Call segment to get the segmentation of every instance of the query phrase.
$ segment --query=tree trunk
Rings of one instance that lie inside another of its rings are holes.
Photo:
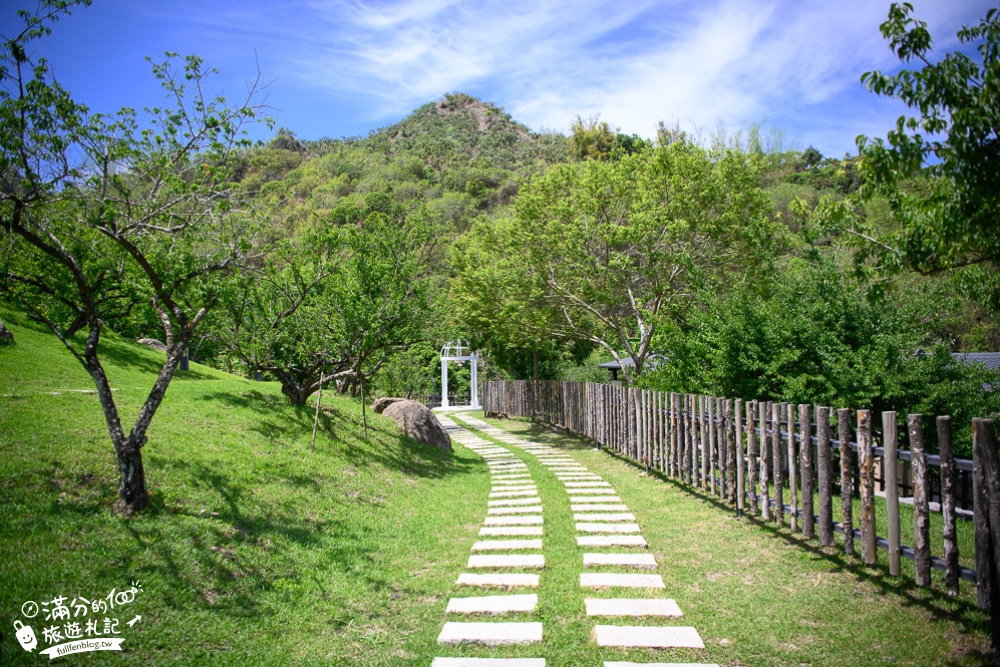
[[[141,454],[141,444],[136,443],[131,436],[120,443],[116,443],[115,448],[120,477],[119,482],[119,497],[115,504],[115,508],[118,513],[126,516],[143,509],[148,505],[148,496],[145,486],[144,471]]]
[[[145,508],[148,503],[148,495],[145,486],[144,471],[141,458],[141,448],[145,441],[145,429],[126,437],[123,429],[107,376],[97,355],[102,323],[99,319],[93,318],[90,323],[90,329],[84,351],[83,360],[88,371],[94,381],[116,455],[119,471],[119,496],[114,506],[118,514],[129,515]]]
[[[12,333],[6,327],[2,321],[0,321],[0,346],[8,346],[14,344],[14,338]]]
[[[305,405],[308,398],[311,394],[312,378],[308,377],[304,378],[302,382],[299,382],[297,377],[292,373],[285,370],[279,370],[271,369],[278,378],[282,386],[282,392],[290,401],[294,405],[301,406]]]

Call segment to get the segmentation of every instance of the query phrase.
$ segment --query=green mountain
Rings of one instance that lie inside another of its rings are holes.
[[[284,129],[268,144],[248,153],[240,173],[241,183],[265,204],[276,207],[275,222],[293,235],[328,218],[343,199],[362,208],[366,195],[387,193],[405,214],[422,209],[429,218],[453,234],[465,230],[474,217],[491,214],[511,201],[523,179],[551,164],[568,160],[568,139],[560,134],[531,132],[501,108],[461,93],[456,93],[420,107],[399,122],[362,137],[301,141]]]

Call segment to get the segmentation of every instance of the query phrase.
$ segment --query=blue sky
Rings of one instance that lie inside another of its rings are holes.
[[[865,91],[858,80],[865,70],[899,68],[878,29],[890,4],[879,0],[632,0],[623,3],[610,0],[405,0],[397,2],[302,0],[224,2],[217,0],[99,0],[57,23],[51,37],[36,43],[35,54],[47,56],[62,84],[95,111],[113,111],[125,105],[141,108],[163,101],[144,56],[160,57],[166,51],[196,53],[221,72],[212,85],[232,100],[240,98],[259,67],[277,125],[308,139],[357,135],[397,121],[418,106],[459,90],[495,103],[534,130],[567,131],[574,118],[598,116],[624,132],[652,137],[659,119],[705,136],[724,126],[731,133],[758,121],[779,131],[785,147],[815,146],[828,156],[854,152],[856,135],[883,136],[905,108]],[[956,49],[955,33],[961,25],[975,23],[995,3],[972,0],[913,0],[917,17],[927,21],[939,52]],[[9,37],[20,29],[15,9],[35,4],[16,0],[0,11],[0,32]]]

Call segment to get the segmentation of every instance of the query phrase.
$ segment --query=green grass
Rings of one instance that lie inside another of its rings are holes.
[[[284,400],[277,384],[251,382],[197,365],[175,379],[152,426],[143,456],[153,509],[125,520],[111,512],[118,482],[114,459],[96,395],[69,391],[92,388],[89,377],[52,336],[28,326],[15,312],[2,313],[18,343],[0,350],[0,647],[0,664],[39,664],[48,658],[22,651],[13,636],[12,623],[26,600],[41,602],[57,596],[94,598],[141,582],[139,598],[118,617],[121,624],[140,613],[143,620],[123,633],[125,652],[62,657],[59,664],[128,664],[409,665],[433,655],[448,599],[481,522],[489,486],[487,469],[479,457],[461,448],[450,456],[400,437],[394,423],[369,413],[370,437],[362,438],[360,403],[326,393],[315,453],[309,449],[314,408],[295,409]],[[163,356],[109,336],[104,354],[117,401],[125,418],[135,415]],[[41,623],[32,623],[41,642]]]
[[[545,638],[541,645],[521,647],[439,647],[436,642],[449,596],[478,594],[455,586],[485,515],[490,481],[484,461],[460,446],[451,456],[401,438],[394,424],[370,413],[370,435],[362,438],[359,402],[326,394],[315,453],[309,448],[314,408],[292,408],[274,383],[255,383],[195,364],[172,383],[143,453],[152,504],[150,511],[125,519],[113,514],[118,471],[98,403],[88,376],[54,339],[13,312],[0,310],[18,341],[0,355],[0,664],[39,665],[48,659],[21,651],[11,631],[25,600],[46,601],[56,596],[98,598],[139,581],[143,587],[135,602],[111,615],[123,623],[139,613],[143,620],[118,634],[125,637],[124,652],[61,657],[58,664],[233,665],[428,665],[434,655],[543,656],[550,666],[600,666],[604,659],[717,662],[726,665],[987,665],[986,615],[975,609],[969,586],[956,601],[934,590],[916,590],[908,576],[897,579],[831,549],[820,549],[783,529],[740,518],[708,496],[658,478],[583,442],[519,420],[496,423],[566,451],[613,484],[638,519],[673,596],[709,645],[705,652],[599,649],[591,638],[578,579],[583,549],[576,547],[572,515],[563,485],[530,455],[522,454],[537,481],[546,511],[546,559],[538,611],[509,619],[543,621]],[[104,351],[112,386],[126,421],[137,412],[163,357],[109,334]],[[593,595],[642,595],[613,591]]]
[[[676,650],[669,651],[600,649],[587,637],[596,621],[583,618],[583,593],[578,582],[583,549],[575,546],[567,496],[550,472],[536,468],[530,455],[523,456],[536,473],[546,512],[546,555],[552,562],[540,590],[540,617],[545,623],[546,639],[539,654],[549,658],[549,665],[598,665],[604,660],[716,662],[723,665],[980,665],[996,663],[988,653],[988,615],[975,608],[974,588],[963,582],[960,598],[948,598],[937,573],[933,589],[919,589],[912,584],[912,565],[904,560],[904,577],[889,577],[883,551],[879,567],[865,567],[858,558],[843,555],[839,535],[836,548],[822,548],[785,528],[737,517],[729,507],[707,494],[645,472],[634,464],[573,437],[520,420],[488,420],[497,426],[564,450],[610,482],[636,516],[668,586],[664,596],[675,598],[686,617],[673,623],[695,626],[706,642],[706,651]],[[618,590],[585,594],[615,597],[631,595]],[[613,624],[633,624],[631,620],[615,619]]]

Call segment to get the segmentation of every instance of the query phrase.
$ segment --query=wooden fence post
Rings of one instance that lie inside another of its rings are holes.
[[[699,396],[699,419],[700,441],[701,474],[700,487],[704,490],[708,489],[709,470],[708,443],[706,427],[706,412],[705,395]]]
[[[776,521],[779,525],[784,523],[783,482],[782,472],[781,437],[782,403],[771,403],[772,434],[772,458],[774,485],[774,495],[776,507]]]
[[[695,420],[693,397],[691,394],[684,394],[685,430],[685,447],[687,462],[685,466],[685,472],[684,476],[686,485],[692,485],[694,480],[693,470],[695,466],[696,459],[693,443]]]
[[[728,483],[727,475],[728,471],[727,444],[724,410],[725,408],[725,400],[721,398],[717,398],[715,402],[717,422],[716,424],[717,438],[717,448],[719,479],[719,495],[720,499],[725,500],[727,495]]]
[[[724,440],[726,444],[726,466],[727,470],[726,481],[726,499],[728,504],[733,505],[737,504],[737,492],[736,488],[737,484],[736,445],[735,438],[734,407],[733,400],[726,399],[724,408],[725,414],[724,431],[725,435]]]
[[[771,447],[766,428],[766,422],[769,404],[765,402],[758,402],[758,409],[761,457],[760,464],[760,484],[761,518],[765,521],[769,521],[771,517],[770,504],[769,473],[770,474]]]
[[[747,484],[750,495],[750,505],[749,510],[752,516],[757,516],[759,511],[758,502],[757,477],[757,458],[758,454],[755,427],[755,423],[757,400],[750,400],[746,406],[747,432],[747,447],[748,451],[747,468],[748,477]]]
[[[944,558],[946,567],[945,582],[948,595],[956,597],[959,593],[959,556],[956,527],[955,470],[955,463],[952,448],[952,440],[949,416],[937,416],[937,428],[940,462],[941,488],[941,506],[943,521]]]
[[[709,485],[709,492],[714,496],[717,492],[717,488],[718,481],[716,455],[716,433],[714,417],[714,398],[710,396],[706,397],[708,420],[709,452]]]
[[[834,546],[832,499],[832,475],[833,471],[831,446],[830,407],[817,407],[816,411],[817,429],[817,478],[819,489],[819,518],[818,535],[821,546]]]
[[[882,412],[883,426],[884,463],[886,483],[885,495],[887,511],[889,571],[891,576],[901,576],[901,545],[898,480],[897,425],[895,412],[891,411]]]
[[[740,516],[744,513],[746,504],[745,454],[744,448],[743,427],[743,403],[742,399],[735,399],[733,408],[735,431],[736,459],[736,491],[737,509]]]
[[[811,429],[811,412],[809,404],[799,404],[798,409],[800,442],[799,447],[801,487],[802,519],[802,530],[805,537],[810,538],[815,536],[814,494]]]
[[[840,443],[841,477],[841,492],[842,524],[844,531],[844,543],[845,553],[854,554],[853,493],[853,454],[851,446],[850,409],[842,408],[837,410],[838,416],[838,438]]]
[[[871,414],[869,410],[858,410],[858,453],[860,473],[862,551],[862,561],[868,565],[877,565],[877,551],[875,516],[874,461],[871,428]]]
[[[793,408],[793,404],[784,404],[786,417],[788,441],[787,444],[787,456],[789,487],[789,496],[791,509],[790,528],[793,532],[797,532],[799,528],[798,515],[798,473],[796,461],[796,452]]]
[[[1000,648],[1000,574],[1000,462],[997,450],[998,445],[993,421],[986,419],[973,419],[974,486],[978,486],[975,511],[976,520],[976,557],[979,592],[979,607],[991,609],[991,639],[994,650]]]
[[[908,418],[908,430],[914,481],[914,558],[916,574],[915,579],[918,586],[929,586],[931,582],[930,578],[931,562],[929,531],[929,493],[927,467],[924,445],[924,438],[921,414],[910,414]]]

